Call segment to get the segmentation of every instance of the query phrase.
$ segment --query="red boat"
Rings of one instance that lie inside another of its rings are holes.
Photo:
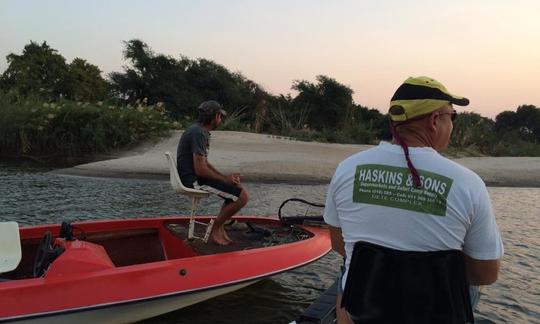
[[[305,265],[322,257],[330,250],[330,238],[327,230],[317,226],[296,225],[273,218],[249,217],[236,217],[237,222],[248,228],[227,230],[235,243],[228,246],[221,246],[196,240],[187,240],[189,217],[167,217],[119,220],[106,220],[27,227],[19,229],[22,258],[14,270],[0,274],[0,322],[8,321],[50,323],[73,322],[96,322],[118,323],[132,322],[166,313],[252,284],[263,278]],[[199,217],[200,222],[209,222],[210,217]]]

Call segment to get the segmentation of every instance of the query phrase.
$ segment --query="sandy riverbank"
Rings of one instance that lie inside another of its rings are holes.
[[[346,157],[359,151],[367,149],[371,145],[356,145],[303,142],[261,134],[224,131],[213,131],[209,159],[214,166],[224,173],[240,172],[244,182],[281,182],[302,184],[317,183],[328,183],[338,163]],[[152,145],[145,145],[123,153],[119,158],[79,165],[72,168],[56,170],[55,173],[70,175],[110,177],[167,179],[169,170],[163,152],[169,151],[176,155],[176,148],[181,132],[176,132],[172,136]],[[490,186],[540,187],[540,157],[477,157],[455,159],[455,161],[473,170]]]

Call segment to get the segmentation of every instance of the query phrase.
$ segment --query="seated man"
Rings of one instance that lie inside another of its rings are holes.
[[[240,174],[236,173],[226,176],[215,169],[210,163],[207,158],[209,149],[210,135],[210,131],[216,129],[220,124],[223,116],[226,116],[226,112],[218,102],[214,101],[204,101],[198,108],[199,117],[197,122],[186,130],[182,135],[179,142],[177,150],[177,164],[179,171],[179,175],[183,184],[190,187],[207,191],[216,194],[224,199],[224,203],[216,219],[209,239],[220,245],[227,245],[232,242],[224,228],[224,223],[247,204],[249,197],[247,192],[242,186],[240,182]]]
[[[336,309],[339,323],[347,323],[350,318],[361,323],[443,323],[427,313],[436,308],[439,314],[447,314],[448,323],[465,322],[470,316],[470,298],[458,287],[489,285],[497,280],[500,259],[503,254],[503,245],[485,184],[474,172],[446,158],[439,153],[448,147],[456,113],[452,104],[463,106],[469,103],[468,99],[451,94],[440,82],[428,77],[408,78],[397,90],[391,100],[389,110],[393,139],[392,143],[382,142],[376,147],[355,154],[339,163],[328,189],[324,217],[330,228],[333,248],[346,258],[341,288],[345,290],[338,293]],[[426,303],[415,308],[406,306],[420,301]],[[402,307],[387,307],[402,301]],[[456,281],[445,285],[445,277]],[[422,268],[420,260],[429,260]],[[448,260],[453,267],[445,267]],[[446,305],[438,308],[433,305]]]

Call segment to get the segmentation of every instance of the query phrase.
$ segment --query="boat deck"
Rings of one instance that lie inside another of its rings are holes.
[[[286,241],[290,242],[300,240],[309,237],[306,233],[298,232],[298,229],[294,230],[287,226],[270,224],[258,225],[250,224],[251,228],[245,225],[245,228],[230,228],[226,227],[226,231],[233,242],[231,244],[224,246],[211,242],[205,243],[201,240],[187,240],[188,230],[187,223],[168,223],[167,227],[177,238],[181,239],[195,251],[198,255],[207,255],[231,252],[251,249],[265,247],[283,243]],[[195,234],[199,236],[204,236],[204,227],[195,227]],[[245,223],[237,223],[240,224],[247,224]]]

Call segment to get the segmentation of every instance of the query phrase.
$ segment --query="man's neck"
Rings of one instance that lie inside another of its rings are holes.
[[[402,141],[409,147],[429,147],[433,148],[433,146],[429,139],[425,137],[420,135],[420,134],[413,133],[411,134],[407,134],[407,136],[405,136],[401,135]],[[392,144],[394,144],[399,145],[399,144],[394,137],[392,140]]]
[[[213,130],[214,129],[212,125],[212,123],[204,125],[205,124],[199,123],[200,126],[204,129],[209,132]]]

